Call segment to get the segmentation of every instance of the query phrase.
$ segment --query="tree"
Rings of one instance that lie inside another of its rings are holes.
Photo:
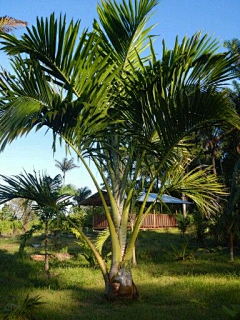
[[[234,260],[234,236],[239,233],[240,223],[239,201],[240,197],[240,157],[234,167],[231,184],[229,201],[228,202],[226,220],[227,229],[229,236],[230,258],[230,260]]]
[[[9,204],[10,209],[14,212],[17,219],[20,220],[21,220],[23,227],[24,231],[27,231],[28,229],[28,224],[31,218],[32,219],[34,216],[34,212],[32,209],[32,201],[31,201],[24,199],[14,199],[10,201],[9,200],[8,206]]]
[[[80,206],[82,201],[89,197],[92,193],[90,189],[88,187],[85,187],[81,188],[76,190],[73,200],[74,199],[77,203],[80,208]]]
[[[7,16],[2,16],[4,17],[0,17],[0,32],[2,32],[6,33],[10,32],[15,29],[21,27],[25,27],[27,26],[27,22],[21,21],[23,20],[18,20],[14,18]]]
[[[237,77],[240,78],[240,40],[236,38],[233,38],[235,39],[225,41],[224,44],[225,47],[233,54],[237,56],[237,59],[235,63],[235,67],[234,72],[235,72]]]
[[[66,172],[67,172],[78,167],[80,167],[74,164],[74,160],[72,157],[69,161],[66,157],[64,158],[63,158],[62,162],[61,162],[57,160],[54,161],[56,162],[55,166],[61,170],[63,174],[63,184],[65,184],[65,180]]]
[[[24,174],[16,175],[18,176],[9,177],[1,175],[1,177],[5,183],[4,185],[0,185],[0,204],[1,204],[14,199],[22,199],[32,201],[37,203],[33,207],[40,220],[42,220],[45,226],[45,271],[48,272],[49,270],[48,242],[49,224],[51,219],[63,213],[67,205],[69,205],[68,199],[69,197],[60,193],[61,184],[62,180],[60,175],[58,175],[53,178],[44,174],[44,175],[31,174],[24,172]]]
[[[0,124],[0,141],[2,149],[21,134],[27,134],[34,128],[48,127],[53,131],[54,139],[58,136],[75,152],[89,173],[99,193],[108,222],[112,246],[112,260],[109,270],[100,253],[88,237],[67,217],[70,223],[75,227],[92,250],[101,269],[105,282],[105,294],[110,299],[117,299],[121,297],[138,298],[138,291],[133,281],[131,271],[131,262],[133,249],[142,221],[155,203],[146,208],[147,197],[156,183],[156,179],[161,175],[161,185],[158,191],[160,200],[162,194],[171,190],[178,190],[195,201],[203,213],[210,214],[219,208],[215,197],[224,194],[216,176],[211,174],[209,168],[198,168],[185,173],[185,165],[182,155],[189,147],[189,138],[191,134],[202,127],[221,123],[228,123],[239,128],[239,118],[229,103],[227,94],[220,90],[225,82],[232,78],[232,66],[236,58],[227,53],[216,53],[218,43],[198,33],[189,39],[184,38],[180,44],[177,38],[173,50],[168,50],[163,41],[162,58],[157,60],[149,33],[152,28],[146,26],[154,8],[157,4],[157,0],[123,1],[119,4],[110,0],[104,0],[97,7],[100,23],[94,22],[92,32],[84,31],[79,35],[79,22],[72,22],[66,27],[66,17],[56,20],[53,14],[48,20],[38,19],[37,26],[28,31],[19,40],[9,35],[2,35],[2,44],[5,51],[12,56],[16,78],[4,74],[1,78],[2,105]],[[131,235],[127,231],[131,205],[143,166],[148,166],[148,157],[157,157],[158,165],[148,183],[145,200],[142,204]],[[103,181],[110,200],[111,211],[107,205],[100,187],[85,158],[90,158],[95,164]],[[151,58],[144,57],[143,52],[146,47],[150,47]]]

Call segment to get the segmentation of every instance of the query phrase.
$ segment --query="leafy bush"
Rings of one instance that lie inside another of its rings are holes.
[[[167,251],[168,254],[177,261],[184,261],[193,258],[193,250],[189,251],[187,247],[188,247],[188,243],[186,242],[184,242],[179,249],[177,246],[171,245],[172,250],[171,252]]]
[[[203,243],[206,237],[209,233],[212,220],[209,217],[209,219],[202,215],[199,211],[195,211],[193,215],[193,219],[192,223],[194,228],[194,235],[198,242],[202,242]]]
[[[41,297],[39,296],[33,297],[29,297],[29,293],[25,299],[21,301],[21,300],[15,303],[8,303],[5,307],[3,311],[3,319],[6,320],[36,320],[37,318],[35,315],[36,309],[37,311],[38,307],[44,303],[40,301]]]
[[[27,231],[22,235],[21,235],[20,239],[21,241],[19,249],[19,255],[20,253],[21,257],[23,257],[25,246],[26,248],[27,241],[31,239],[33,235],[33,233],[38,231],[42,229],[42,226],[40,225],[34,225],[36,226],[32,226],[32,228],[28,231]]]
[[[4,220],[0,221],[0,234],[9,234],[20,233],[22,229],[22,223],[18,220]]]
[[[183,215],[184,214],[177,214],[175,217],[177,221],[178,226],[177,224],[178,229],[182,232],[183,236],[184,236],[188,228],[192,222],[193,220],[192,216],[188,214],[185,218]]]
[[[99,266],[94,254],[85,241],[81,236],[81,235],[77,230],[73,228],[72,231],[76,236],[76,237],[82,241],[80,241],[75,242],[79,245],[80,249],[80,254],[85,257],[89,264],[91,268],[98,268]],[[109,229],[105,229],[99,233],[95,241],[95,244],[98,251],[102,256],[105,261],[107,261],[107,260],[111,254],[109,251],[105,250],[105,252],[103,252],[103,247],[108,239],[109,239],[110,234]]]

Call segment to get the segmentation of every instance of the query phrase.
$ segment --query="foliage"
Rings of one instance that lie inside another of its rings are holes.
[[[89,197],[92,193],[92,191],[87,187],[82,187],[84,188],[77,189],[73,199],[77,202],[78,206],[80,206],[82,201]]]
[[[99,232],[95,242],[97,250],[102,254],[104,244],[105,244],[107,240],[110,236],[110,233],[108,228],[105,228],[107,229],[100,231],[102,232]]]
[[[180,231],[181,231],[183,236],[184,236],[188,228],[191,224],[193,222],[193,218],[192,215],[187,214],[187,215],[185,218],[184,215],[180,213],[181,214],[176,214],[175,217],[177,221],[177,226]]]
[[[240,39],[235,38],[231,40],[229,40],[224,42],[224,46],[234,55],[235,55],[239,58],[238,59],[235,64],[235,71],[238,78],[240,78],[240,68],[239,64],[240,50]]]
[[[65,212],[66,207],[70,204],[68,200],[70,196],[66,195],[60,193],[62,179],[60,175],[58,175],[53,178],[45,174],[40,175],[35,172],[32,174],[24,172],[26,173],[13,177],[9,177],[1,175],[2,179],[7,183],[0,186],[0,203],[4,203],[10,200],[17,198],[30,200],[34,202],[34,209],[40,220],[44,223],[45,245],[45,263],[44,267],[46,272],[49,272],[48,240],[49,224],[54,217],[57,217]],[[31,236],[34,229],[33,229],[22,237],[23,242],[19,252],[22,253],[27,240]]]
[[[4,221],[0,221],[0,235],[6,234],[10,234],[19,233],[22,231],[22,223],[20,221],[16,220],[2,220]]]
[[[80,239],[82,241],[75,242],[79,245],[80,249],[80,254],[83,255],[86,260],[89,264],[90,267],[95,268],[99,267],[99,266],[94,254],[87,244],[84,239],[81,235],[76,229],[72,228],[72,232],[76,235],[76,237]]]
[[[63,184],[65,184],[65,176],[67,172],[71,170],[80,167],[74,164],[74,159],[72,158],[68,160],[65,156],[65,158],[63,158],[62,162],[57,160],[54,161],[56,162],[55,166],[61,170],[63,174]]]
[[[38,310],[43,303],[40,296],[30,297],[29,294],[25,297],[25,299],[21,301],[21,300],[17,303],[8,303],[4,309],[4,320],[37,320],[37,318],[36,314]]]
[[[25,27],[27,26],[27,22],[21,21],[23,20],[18,20],[14,18],[7,16],[2,16],[4,17],[0,17],[0,32],[4,32],[6,33],[10,32],[15,29],[21,27]]]
[[[97,268],[98,266],[96,259],[92,251],[91,251],[89,247],[81,236],[81,234],[76,229],[72,228],[72,231],[76,236],[78,238],[82,241],[80,242],[76,242],[80,247],[80,254],[83,255],[88,262],[90,266],[90,267]],[[107,229],[100,231],[94,241],[96,247],[98,251],[103,257],[103,258],[107,263],[108,258],[112,254],[108,251],[103,252],[103,248],[110,235],[109,229],[107,227]]]
[[[21,257],[23,257],[25,246],[26,248],[27,241],[28,241],[32,238],[34,233],[42,229],[42,226],[40,225],[33,225],[31,229],[27,231],[22,235],[20,237],[21,242],[19,248],[19,253]]]
[[[29,222],[33,220],[35,217],[34,211],[32,208],[32,201],[25,199],[12,199],[12,200],[8,202],[8,204],[11,209],[14,213],[16,218],[22,221],[23,227],[23,228],[26,232],[28,227]]]
[[[171,245],[172,252],[168,252],[169,255],[177,261],[184,261],[193,257],[193,251],[189,251],[188,248],[188,242],[184,242],[179,249],[177,246]]]
[[[1,210],[0,213],[0,220],[4,221],[5,220],[10,220],[8,221],[16,219],[15,211],[14,213],[12,209],[11,209],[9,205],[5,204],[4,205]]]
[[[210,231],[210,229],[215,220],[212,216],[211,219],[209,216],[208,218],[203,215],[198,211],[194,211],[192,215],[192,222],[194,229],[194,231],[197,241],[203,243],[207,235]],[[220,217],[220,215],[217,216]],[[216,218],[217,220],[217,217]]]
[[[209,214],[218,210],[216,196],[226,194],[216,176],[210,174],[210,169],[199,167],[187,173],[181,160],[189,147],[188,138],[200,128],[217,124],[229,125],[239,127],[239,118],[229,101],[228,95],[221,87],[233,77],[232,70],[237,58],[228,53],[218,53],[218,42],[198,33],[189,38],[185,37],[181,42],[176,38],[174,49],[168,50],[163,40],[161,59],[157,59],[149,33],[152,28],[148,23],[158,0],[123,1],[119,4],[115,1],[105,0],[97,5],[99,23],[94,21],[92,31],[86,30],[79,34],[80,23],[71,21],[67,27],[66,17],[50,15],[49,19],[37,19],[37,25],[31,28],[19,39],[5,34],[1,35],[3,48],[12,58],[12,64],[16,78],[6,73],[1,74],[0,83],[2,93],[0,119],[0,143],[2,149],[16,138],[33,130],[45,127],[52,130],[54,138],[54,149],[57,136],[66,142],[68,148],[72,148],[88,171],[101,197],[110,232],[112,249],[112,263],[109,271],[93,242],[83,233],[81,228],[73,225],[79,232],[94,254],[99,264],[106,283],[112,284],[117,274],[129,265],[142,220],[154,203],[145,210],[146,200],[160,175],[162,183],[158,191],[160,197],[165,192],[177,191],[185,194],[195,202],[202,212]],[[147,167],[149,155],[158,158],[157,164],[146,191],[146,199],[142,204],[132,233],[128,235],[128,223],[131,204],[134,197],[138,178],[142,175],[143,164]],[[110,210],[93,172],[87,162],[86,157],[93,160],[105,185],[110,201]],[[146,59],[142,51],[150,46],[150,56]],[[129,290],[131,296],[134,290]]]
[[[226,315],[230,316],[231,320],[232,319],[238,320],[240,317],[240,305],[231,305],[231,308],[229,308],[225,306],[222,307],[222,308]]]
[[[92,227],[92,215],[90,210],[90,212],[86,209],[79,208],[78,206],[72,206],[68,214],[69,218],[78,226],[83,228],[84,227]],[[71,232],[72,225],[63,217],[60,217],[59,224],[59,228],[64,231]],[[53,229],[56,228],[57,224],[57,219],[53,219],[50,228],[51,230],[55,230]]]

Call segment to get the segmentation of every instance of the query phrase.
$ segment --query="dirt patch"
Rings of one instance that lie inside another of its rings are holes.
[[[30,259],[37,261],[44,261],[45,260],[45,256],[44,255],[34,254],[29,256],[32,258]]]
[[[74,256],[69,254],[69,253],[56,253],[52,255],[57,259],[57,260],[62,261],[68,260],[72,258]]]
[[[1,244],[0,247],[1,250],[15,249],[16,248],[16,244]]]
[[[67,253],[56,253],[49,255],[49,258],[54,258],[58,260],[59,261],[63,261],[71,259],[74,256]],[[45,260],[45,256],[42,254],[34,254],[30,255],[31,259],[37,261],[43,261]]]

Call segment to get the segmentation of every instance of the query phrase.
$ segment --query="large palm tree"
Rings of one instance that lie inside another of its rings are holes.
[[[71,170],[80,167],[74,164],[74,159],[72,158],[68,160],[66,156],[62,161],[55,160],[56,164],[54,165],[61,170],[63,174],[63,184],[65,184],[66,171],[67,172]]]
[[[162,193],[171,190],[179,190],[194,200],[203,212],[208,214],[217,210],[217,202],[214,197],[223,193],[221,185],[217,183],[217,178],[209,173],[209,168],[183,174],[184,165],[181,155],[190,147],[189,138],[193,132],[205,126],[229,122],[233,126],[239,126],[239,118],[229,104],[227,94],[221,90],[222,85],[232,77],[231,69],[235,59],[228,54],[216,54],[217,42],[198,33],[189,39],[185,38],[180,43],[177,38],[173,50],[168,50],[163,42],[161,59],[157,59],[148,34],[153,27],[145,27],[158,0],[123,1],[119,4],[110,0],[103,0],[97,7],[100,23],[94,22],[92,32],[84,31],[79,35],[79,22],[72,23],[67,28],[65,18],[55,19],[54,15],[45,21],[38,18],[37,27],[32,28],[19,40],[9,35],[2,35],[2,44],[5,51],[12,56],[16,77],[14,78],[6,74],[2,75],[0,84],[3,97],[0,124],[0,141],[2,149],[20,135],[29,133],[32,129],[46,126],[52,130],[55,138],[59,136],[77,155],[88,171],[100,195],[108,222],[112,246],[112,261],[109,269],[94,245],[78,226],[74,225],[93,252],[100,266],[105,282],[107,298],[114,299],[120,297],[137,298],[138,292],[131,276],[131,261],[133,249],[142,221],[154,204],[145,209],[147,198],[160,174],[162,183],[159,192],[159,200]],[[127,231],[130,208],[142,167],[147,165],[147,159],[152,156],[158,158],[158,165],[148,184],[145,200],[142,204],[131,236]],[[90,157],[95,164],[103,181],[111,203],[111,211],[107,205],[100,187],[85,157]],[[146,59],[142,53],[146,47],[150,47],[151,57]]]

